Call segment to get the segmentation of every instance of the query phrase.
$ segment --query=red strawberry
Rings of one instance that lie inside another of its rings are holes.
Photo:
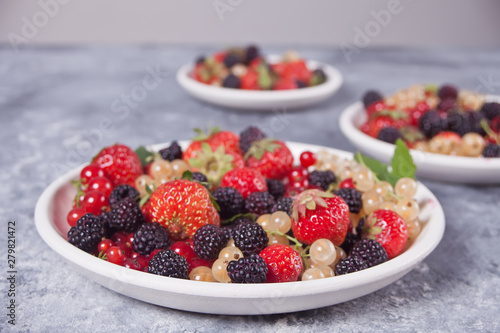
[[[314,189],[301,192],[295,199],[293,203],[292,226],[293,235],[301,242],[307,244],[311,244],[318,239],[325,238],[330,240],[335,245],[340,246],[343,242],[346,235],[349,223],[349,207],[342,198],[333,194]]]
[[[197,156],[197,152],[202,151],[202,143],[204,142],[208,143],[212,150],[214,150],[218,147],[222,145],[224,146],[226,152],[228,151],[232,151],[240,153],[239,142],[239,136],[233,132],[227,131],[220,131],[218,127],[216,127],[209,132],[208,135],[202,131],[198,129],[195,130],[198,134],[193,140],[183,154],[183,158],[187,163],[191,158],[195,158]]]
[[[289,246],[281,244],[273,244],[262,250],[259,255],[263,258],[267,265],[268,271],[266,282],[268,283],[285,282],[296,282],[304,267],[303,261],[299,253]]]
[[[151,221],[159,223],[165,227],[173,240],[179,240],[192,237],[198,228],[204,225],[209,224],[220,225],[220,219],[217,211],[211,201],[210,194],[206,188],[197,182],[183,179],[179,179],[170,182],[164,183],[153,192],[150,199],[150,209]]]
[[[92,163],[98,164],[104,172],[104,174],[113,184],[115,186],[122,184],[127,184],[133,186],[135,179],[143,173],[143,169],[139,158],[135,152],[127,146],[120,144],[116,144],[102,149],[92,161]]]
[[[260,88],[258,82],[258,74],[256,70],[249,68],[248,69],[245,75],[244,75],[240,78],[241,84],[241,89],[248,90],[260,90]]]
[[[226,173],[223,177],[221,181],[221,187],[232,187],[242,194],[243,198],[246,198],[250,194],[256,192],[263,192],[268,190],[265,178],[262,175],[258,170],[247,168],[243,168],[239,169],[234,169]]]
[[[295,80],[288,78],[281,78],[274,84],[273,89],[276,90],[285,90],[296,89],[299,87],[298,86]]]
[[[409,108],[405,111],[408,113],[409,117],[409,123],[410,125],[418,127],[420,117],[430,109],[428,105],[425,101],[421,101],[413,108]]]
[[[282,76],[286,79],[293,81],[300,80],[306,83],[310,81],[311,77],[311,71],[307,67],[305,62],[301,59],[286,63],[286,66]]]
[[[293,165],[293,156],[292,154],[284,142],[272,139],[261,139],[263,140],[254,141],[245,156],[247,167],[259,170],[263,176],[267,178],[278,179],[284,178],[291,169]]]
[[[371,118],[373,114],[374,114],[383,110],[388,109],[388,108],[384,102],[382,101],[378,101],[371,104],[367,107],[366,106],[366,110],[368,118]]]
[[[384,110],[379,112],[374,113],[367,122],[368,127],[365,127],[365,125],[362,125],[362,131],[371,136],[376,138],[378,135],[378,133],[382,128],[392,126],[390,127],[400,128],[408,124],[409,117],[405,112],[388,110]]]
[[[389,210],[380,209],[369,215],[365,222],[364,229],[364,235],[377,241],[382,244],[387,253],[389,259],[393,258],[401,253],[408,239],[408,228],[406,223],[401,216],[394,212]]]

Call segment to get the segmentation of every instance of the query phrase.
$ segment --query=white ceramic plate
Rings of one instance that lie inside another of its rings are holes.
[[[322,68],[327,77],[327,81],[322,84],[316,86],[299,89],[275,91],[257,91],[225,88],[210,85],[198,82],[189,75],[193,69],[193,63],[186,64],[177,71],[177,81],[188,93],[194,97],[209,103],[237,110],[266,111],[303,108],[323,101],[333,95],[341,86],[343,79],[341,73],[335,68],[326,64],[311,60],[307,61],[308,68],[313,69]],[[270,62],[276,62],[279,58],[275,56],[268,57]]]
[[[444,155],[425,152],[414,150],[410,150],[411,154],[417,167],[417,176],[434,180],[449,182],[479,184],[500,184],[500,158],[465,157]],[[367,117],[363,104],[358,102],[353,104],[343,111],[340,117],[340,128],[342,132],[348,139],[351,143],[363,152],[384,162],[389,162],[394,152],[394,145],[378,140],[367,135],[358,128],[366,121]],[[500,96],[488,96],[488,101],[500,101]]]
[[[67,242],[66,237],[69,227],[66,221],[66,216],[70,209],[72,200],[76,192],[70,180],[78,178],[82,167],[78,167],[55,180],[43,193],[38,201],[35,212],[35,221],[38,232],[47,244],[73,266],[76,270],[105,287],[127,296],[150,303],[171,308],[203,313],[237,315],[254,315],[293,312],[327,306],[347,301],[373,292],[394,282],[420,263],[438,244],[442,238],[445,226],[444,213],[436,197],[423,185],[419,184],[416,197],[423,207],[420,217],[424,221],[422,232],[411,246],[398,257],[377,266],[355,273],[318,280],[300,282],[250,285],[209,283],[164,277],[129,269],[101,260],[82,251]],[[342,151],[317,146],[288,142],[289,146],[296,157],[304,150],[316,151],[326,149],[342,157],[352,158],[352,154]],[[166,145],[154,145],[152,149],[157,150]]]

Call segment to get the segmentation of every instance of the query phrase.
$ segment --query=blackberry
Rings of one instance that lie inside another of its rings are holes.
[[[453,112],[448,115],[448,129],[462,136],[470,132],[474,132],[482,135],[486,134],[482,128],[480,124],[481,120],[483,116],[481,113],[473,111],[463,113]]]
[[[329,170],[323,171],[313,170],[309,175],[309,182],[311,185],[315,185],[321,187],[322,189],[326,191],[328,189],[331,184],[336,182],[336,178],[335,174],[331,171]]]
[[[400,138],[401,138],[402,140],[403,136],[401,133],[397,128],[393,127],[383,127],[379,132],[377,136],[379,140],[393,144]]]
[[[203,173],[199,172],[192,172],[192,174],[193,180],[201,183],[206,187],[208,188],[208,180],[207,178]]]
[[[253,126],[249,126],[244,130],[240,133],[240,148],[244,154],[245,153],[246,153],[254,141],[259,140],[266,138],[266,135],[257,127]]]
[[[350,253],[352,247],[360,238],[359,236],[353,233],[350,233],[348,232],[345,237],[343,243],[342,242],[341,247],[345,252],[346,253]]]
[[[446,130],[446,120],[440,117],[438,111],[429,111],[423,114],[419,120],[419,127],[422,132],[427,138],[431,138],[440,132]]]
[[[455,99],[451,99],[449,98],[440,101],[437,106],[437,109],[443,112],[447,112],[456,109],[458,105]]]
[[[232,237],[233,228],[229,227],[224,227],[220,228],[221,233],[224,240],[224,244],[226,245],[227,243]]]
[[[484,103],[480,111],[486,118],[486,119],[491,120],[496,117],[500,117],[500,104],[495,102],[491,102],[487,103]]]
[[[86,252],[90,253],[97,249],[97,246],[102,239],[105,235],[105,228],[102,221],[97,217],[93,214],[87,213],[80,218],[77,222],[76,225],[71,228],[67,234],[69,242],[78,248]]]
[[[149,261],[148,272],[150,273],[174,278],[189,279],[188,270],[188,264],[185,258],[173,251],[167,249],[159,252]]]
[[[366,108],[375,102],[383,100],[383,97],[379,92],[372,90],[368,91],[363,95],[363,96],[362,100],[365,107]]]
[[[182,159],[182,153],[183,155],[182,149],[178,143],[177,141],[173,141],[170,146],[159,151],[159,152],[163,159],[170,161],[172,161],[176,159]]]
[[[441,100],[450,99],[456,99],[458,95],[458,91],[456,87],[452,86],[453,85],[445,84],[447,85],[442,85],[439,89],[437,94],[438,96]]]
[[[145,223],[134,233],[133,240],[133,245],[134,251],[142,255],[147,256],[155,249],[166,249],[170,244],[170,239],[168,234],[165,228],[161,225],[157,223]]]
[[[205,57],[203,56],[199,56],[196,60],[196,64],[200,64],[204,63],[205,59]]]
[[[208,224],[203,226],[197,230],[193,237],[193,248],[197,256],[202,259],[209,260],[213,260],[217,259],[219,253],[225,246],[227,242],[226,239],[226,235],[222,232],[220,228],[215,225]]]
[[[222,83],[222,86],[228,88],[239,89],[241,86],[241,81],[238,77],[233,74],[228,74],[224,79]]]
[[[213,192],[213,195],[220,209],[219,212],[221,219],[225,220],[243,212],[245,203],[245,201],[242,196],[235,188],[231,187],[220,187]]]
[[[323,83],[327,80],[327,77],[325,73],[321,68],[314,70],[312,74],[312,78],[311,80],[314,85],[317,85]]]
[[[223,61],[225,66],[229,69],[230,68],[235,65],[241,62],[241,60],[238,55],[237,55],[233,53],[230,53],[226,55]]]
[[[111,211],[104,211],[99,215],[99,219],[100,219],[105,229],[105,237],[107,238],[111,238],[111,237],[114,233],[118,231],[118,230],[112,227],[111,224]]]
[[[308,86],[304,81],[300,80],[295,80],[296,83],[298,88],[306,88]]]
[[[258,57],[259,57],[259,52],[260,54],[258,47],[254,45],[250,45],[246,50],[245,55],[246,64],[249,64],[250,62]]]
[[[360,212],[362,208],[362,193],[356,189],[354,188],[342,188],[336,191],[335,190],[335,194],[339,196],[346,202],[349,207],[349,211],[356,214]]]
[[[350,255],[357,255],[367,263],[368,267],[371,267],[382,263],[388,260],[388,257],[386,251],[382,245],[378,242],[371,239],[367,238],[360,240],[354,244],[351,250]]]
[[[361,237],[363,232],[365,220],[366,219],[362,218],[358,221],[358,224],[355,230],[356,230],[356,234],[360,237]]]
[[[266,179],[267,187],[268,187],[268,191],[276,200],[284,196],[286,190],[285,186],[282,181],[281,181],[277,179]]]
[[[236,246],[241,250],[245,257],[246,257],[253,253],[257,254],[267,246],[269,239],[265,230],[258,224],[254,222],[243,222],[236,226],[233,232],[233,238]]]
[[[236,261],[234,260],[230,261],[227,267],[227,271],[232,283],[265,283],[268,271],[267,265],[264,259],[257,254],[252,254],[248,257],[241,258]]]
[[[272,209],[275,204],[275,200],[273,196],[268,192],[254,192],[249,195],[246,199],[245,203],[245,207],[247,211],[254,214],[258,216],[265,214],[271,213]]]
[[[500,157],[500,146],[496,144],[488,144],[490,145],[486,145],[484,149],[483,148],[482,156],[489,158]]]
[[[293,200],[292,198],[288,197],[282,197],[277,200],[276,199],[276,203],[273,207],[271,213],[273,213],[277,211],[282,211],[287,213],[290,217],[292,216]]]
[[[345,258],[340,260],[335,267],[335,274],[338,275],[342,275],[359,271],[368,268],[368,264],[360,257],[357,255],[350,255]]]
[[[129,197],[134,199],[134,200],[139,198],[140,196],[139,192],[132,186],[126,184],[122,184],[115,187],[112,191],[109,197],[109,203],[111,208],[117,207],[116,206],[116,204],[125,198]]]
[[[119,230],[117,231],[134,232],[142,225],[146,222],[140,208],[136,202],[133,198],[127,197],[122,200],[116,204],[115,208],[112,209],[110,213],[110,227]]]

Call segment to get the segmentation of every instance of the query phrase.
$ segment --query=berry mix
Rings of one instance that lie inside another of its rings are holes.
[[[175,278],[228,283],[261,283],[303,281],[330,277],[351,273],[377,265],[401,254],[420,233],[419,205],[414,198],[417,189],[411,158],[405,145],[398,143],[395,153],[399,163],[409,163],[402,170],[411,170],[406,174],[398,174],[380,163],[358,153],[355,160],[346,160],[324,151],[314,152],[304,151],[297,162],[284,142],[266,136],[259,128],[251,126],[239,134],[215,129],[207,134],[200,131],[184,151],[176,142],[158,152],[151,152],[142,147],[134,151],[125,145],[117,144],[105,148],[81,171],[80,178],[74,182],[78,190],[67,220],[71,228],[68,233],[69,242],[80,249],[109,262],[132,269]]]
[[[363,97],[363,101],[368,119],[361,127],[361,131],[370,136],[389,143],[393,143],[399,138],[403,139],[409,148],[440,154],[474,157],[482,156],[488,158],[500,157],[500,104],[495,102],[486,102],[486,96],[472,91],[460,90],[451,85],[447,84],[440,87],[433,86],[415,85],[397,92],[393,95],[384,97],[377,91],[367,91]]]
[[[305,61],[294,51],[289,51],[284,54],[279,62],[273,63],[269,63],[261,54],[259,50],[256,46],[251,46],[244,48],[231,48],[206,57],[200,57],[197,61],[191,76],[199,82],[211,85],[224,87],[228,88],[250,90],[282,90],[303,88],[317,85],[326,81],[326,75],[322,69],[318,69],[312,70],[308,68]]]

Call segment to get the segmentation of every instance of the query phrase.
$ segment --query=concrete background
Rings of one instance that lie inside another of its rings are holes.
[[[342,47],[391,46],[500,46],[500,18],[500,0],[444,0],[440,1],[424,0],[419,1],[405,0],[343,1],[311,0],[307,1],[293,0],[284,1],[268,0],[210,0],[206,1],[178,0],[165,1],[91,0],[82,1],[74,0],[18,0],[14,1],[0,0],[0,42],[11,43],[15,48],[29,44],[134,43],[218,44],[222,46],[252,42],[263,44],[321,45]]]

